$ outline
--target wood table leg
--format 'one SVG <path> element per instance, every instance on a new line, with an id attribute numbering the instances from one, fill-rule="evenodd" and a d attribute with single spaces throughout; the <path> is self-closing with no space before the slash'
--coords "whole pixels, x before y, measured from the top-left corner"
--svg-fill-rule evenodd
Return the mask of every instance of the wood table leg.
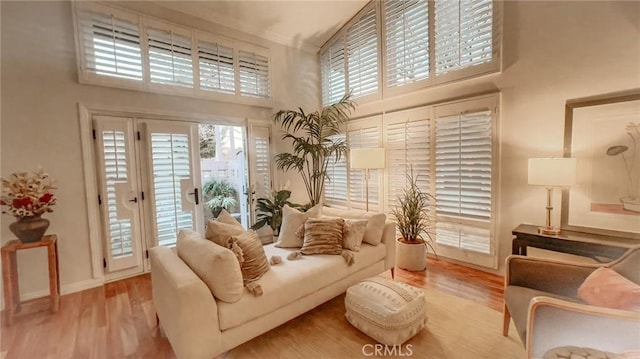
<path id="1" fill-rule="evenodd" d="M 59 307 L 59 284 L 57 262 L 56 244 L 57 243 L 53 242 L 47 246 L 48 252 L 49 276 L 50 299 L 51 303 L 51 311 L 54 313 L 58 311 Z"/>
<path id="2" fill-rule="evenodd" d="M 19 287 L 18 269 L 17 262 L 17 252 L 13 251 L 9 252 L 9 256 L 11 265 L 11 278 L 13 298 L 13 303 L 15 308 L 14 313 L 21 312 L 21 305 Z"/>
<path id="3" fill-rule="evenodd" d="M 6 251 L 2 251 L 2 271 L 3 279 L 4 299 L 5 311 L 4 309 L 5 317 L 5 322 L 7 326 L 11 325 L 13 321 L 14 299 L 12 277 L 11 268 L 12 270 L 12 265 L 10 257 L 10 252 Z"/>

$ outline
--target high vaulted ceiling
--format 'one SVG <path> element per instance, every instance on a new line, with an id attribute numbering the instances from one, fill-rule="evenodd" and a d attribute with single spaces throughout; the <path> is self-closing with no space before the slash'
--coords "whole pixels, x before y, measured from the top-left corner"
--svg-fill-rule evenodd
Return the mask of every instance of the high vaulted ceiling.
<path id="1" fill-rule="evenodd" d="M 257 36 L 286 45 L 304 49 L 310 51 L 316 51 L 342 26 L 350 19 L 366 4 L 369 0 L 303 0 L 297 1 L 275 0 L 248 1 L 238 0 L 193 1 L 154 1 L 158 5 Z"/>

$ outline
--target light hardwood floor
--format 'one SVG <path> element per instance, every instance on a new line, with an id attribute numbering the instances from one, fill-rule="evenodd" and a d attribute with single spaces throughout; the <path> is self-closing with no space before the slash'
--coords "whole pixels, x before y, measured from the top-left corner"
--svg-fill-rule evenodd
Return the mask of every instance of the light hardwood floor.
<path id="1" fill-rule="evenodd" d="M 40 300 L 23 305 L 22 313 L 15 317 L 14 324 L 10 327 L 3 326 L 0 333 L 0 359 L 61 358 L 175 358 L 167 338 L 161 336 L 156 325 L 155 312 L 152 304 L 150 275 L 146 274 L 61 297 L 60 310 L 57 314 L 51 314 L 46 306 L 49 302 Z M 430 258 L 427 272 L 411 272 L 395 269 L 396 279 L 418 287 L 437 290 L 469 299 L 498 311 L 502 309 L 503 287 L 503 277 L 440 260 Z"/>

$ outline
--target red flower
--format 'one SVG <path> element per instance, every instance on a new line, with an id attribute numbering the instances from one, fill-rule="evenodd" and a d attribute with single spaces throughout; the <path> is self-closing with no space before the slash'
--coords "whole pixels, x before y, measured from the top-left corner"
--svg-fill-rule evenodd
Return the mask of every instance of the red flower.
<path id="1" fill-rule="evenodd" d="M 22 197 L 21 203 L 23 207 L 27 207 L 27 206 L 31 205 L 32 201 L 31 203 L 31 198 L 29 197 L 24 197 L 23 199 Z"/>
<path id="2" fill-rule="evenodd" d="M 17 208 L 17 209 L 22 208 L 22 203 L 21 199 L 14 199 L 12 202 L 12 207 Z"/>
<path id="3" fill-rule="evenodd" d="M 49 193 L 46 193 L 39 198 L 39 202 L 43 203 L 47 203 L 50 202 L 53 197 L 53 194 Z"/>

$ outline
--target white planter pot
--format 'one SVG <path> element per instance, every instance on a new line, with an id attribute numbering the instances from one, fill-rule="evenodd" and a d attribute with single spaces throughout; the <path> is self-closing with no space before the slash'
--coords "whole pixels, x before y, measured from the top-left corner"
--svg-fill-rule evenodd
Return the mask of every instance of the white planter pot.
<path id="1" fill-rule="evenodd" d="M 425 244 L 409 244 L 396 240 L 396 267 L 410 271 L 422 271 L 426 269 L 427 263 L 427 252 Z"/>

